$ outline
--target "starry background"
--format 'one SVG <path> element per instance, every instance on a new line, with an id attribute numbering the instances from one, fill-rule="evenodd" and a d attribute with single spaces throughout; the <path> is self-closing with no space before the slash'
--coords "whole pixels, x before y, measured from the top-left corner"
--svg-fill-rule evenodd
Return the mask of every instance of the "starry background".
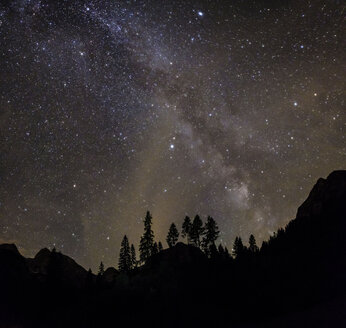
<path id="1" fill-rule="evenodd" d="M 180 226 L 185 215 L 213 215 L 221 230 L 220 241 L 231 249 L 236 234 L 247 240 L 250 233 L 254 233 L 259 243 L 294 217 L 297 209 L 319 177 L 326 177 L 333 169 L 346 169 L 345 48 L 345 3 L 340 1 L 118 1 L 17 0 L 0 3 L 0 242 L 15 242 L 26 256 L 32 256 L 42 247 L 53 245 L 85 266 L 95 269 L 101 260 L 108 266 L 117 264 L 120 241 L 125 233 L 136 246 L 143 231 L 142 219 L 148 209 L 153 213 L 155 238 L 164 242 L 171 221 Z"/>

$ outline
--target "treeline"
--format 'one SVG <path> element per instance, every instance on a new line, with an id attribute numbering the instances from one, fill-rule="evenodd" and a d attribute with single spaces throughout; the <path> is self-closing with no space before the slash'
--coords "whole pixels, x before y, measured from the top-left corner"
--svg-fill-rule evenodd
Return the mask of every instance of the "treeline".
<path id="1" fill-rule="evenodd" d="M 224 259 L 241 258 L 249 254 L 256 254 L 259 250 L 254 236 L 250 234 L 249 243 L 249 247 L 245 246 L 242 241 L 241 237 L 236 237 L 233 246 L 231 254 L 227 247 L 223 247 L 220 243 L 217 247 L 216 242 L 220 234 L 218 226 L 215 220 L 210 215 L 204 224 L 199 215 L 196 215 L 193 220 L 187 215 L 183 222 L 180 233 L 175 223 L 171 224 L 167 234 L 166 241 L 169 248 L 175 246 L 178 241 L 180 236 L 184 239 L 188 245 L 192 245 L 202 250 L 209 259 Z M 163 247 L 161 241 L 154 241 L 154 233 L 152 229 L 152 215 L 148 210 L 144 220 L 144 232 L 140 239 L 139 250 L 139 259 L 137 259 L 136 250 L 134 245 L 129 243 L 128 237 L 124 235 L 121 244 L 118 265 L 119 272 L 128 272 L 145 263 L 148 258 L 162 251 Z M 104 266 L 102 261 L 99 268 L 99 275 L 104 274 Z"/>

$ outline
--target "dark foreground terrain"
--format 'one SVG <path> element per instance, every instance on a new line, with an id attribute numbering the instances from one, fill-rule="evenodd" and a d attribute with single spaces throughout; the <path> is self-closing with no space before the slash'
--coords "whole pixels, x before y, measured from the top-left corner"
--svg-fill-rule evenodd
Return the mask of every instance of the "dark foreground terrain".
<path id="1" fill-rule="evenodd" d="M 100 327 L 104 326 L 183 327 L 346 327 L 346 171 L 335 171 L 326 179 L 319 179 L 305 202 L 299 207 L 296 218 L 263 244 L 259 252 L 245 252 L 235 259 L 219 253 L 208 259 L 197 247 L 180 243 L 151 257 L 146 264 L 126 274 L 120 273 L 115 268 L 108 268 L 102 276 L 95 276 L 61 253 L 43 249 L 32 259 L 23 258 L 14 244 L 0 244 L 0 327 Z"/>

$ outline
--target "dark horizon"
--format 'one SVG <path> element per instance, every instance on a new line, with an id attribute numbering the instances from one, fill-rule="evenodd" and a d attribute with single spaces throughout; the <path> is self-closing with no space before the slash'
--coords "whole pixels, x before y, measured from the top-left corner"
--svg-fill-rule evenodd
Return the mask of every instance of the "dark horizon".
<path id="1" fill-rule="evenodd" d="M 313 327 L 318 328 L 343 327 L 346 322 L 346 264 L 345 260 L 346 250 L 346 170 L 332 172 L 327 179 L 319 179 L 297 212 L 297 217 L 258 248 L 254 237 L 250 237 L 250 247 L 245 247 L 240 238 L 236 238 L 231 256 L 223 247 L 217 247 L 219 231 L 216 223 L 210 216 L 204 225 L 197 215 L 192 221 L 185 217 L 182 231 L 190 244 L 177 243 L 178 230 L 174 224 L 170 225 L 167 241 L 170 247 L 165 249 L 155 244 L 150 212 L 146 214 L 138 258 L 125 235 L 122 241 L 118 270 L 101 266 L 96 276 L 81 267 L 70 258 L 56 251 L 43 249 L 32 259 L 23 258 L 14 245 L 0 244 L 0 284 L 2 295 L 0 302 L 0 323 L 6 327 L 38 328 L 49 327 L 55 328 L 70 327 L 96 328 L 105 325 L 122 325 L 126 327 L 137 327 L 141 325 L 155 327 L 198 327 L 215 328 L 220 327 L 277 328 L 300 328 Z"/>
<path id="2" fill-rule="evenodd" d="M 250 233 L 247 239 L 244 239 L 240 236 L 236 236 L 231 246 L 224 245 L 220 240 L 220 231 L 217 222 L 209 215 L 206 221 L 201 217 L 201 230 L 198 237 L 198 243 L 190 238 L 186 228 L 184 233 L 184 223 L 188 217 L 192 224 L 197 217 L 200 218 L 198 214 L 192 217 L 186 216 L 181 226 L 177 226 L 176 236 L 171 246 L 167 240 L 170 230 L 167 231 L 166 237 L 162 240 L 157 239 L 154 231 L 152 231 L 152 241 L 156 246 L 160 243 L 161 250 L 156 249 L 149 257 L 155 255 L 163 250 L 168 250 L 172 247 L 180 243 L 189 246 L 195 247 L 204 253 L 205 257 L 210 257 L 210 251 L 209 247 L 211 244 L 216 246 L 217 251 L 221 245 L 221 252 L 225 252 L 223 256 L 229 259 L 236 259 L 239 253 L 245 252 L 261 252 L 276 238 L 301 216 L 300 212 L 307 202 L 310 207 L 309 201 L 310 197 L 314 195 L 314 190 L 324 182 L 329 180 L 331 176 L 335 176 L 339 175 L 344 178 L 346 177 L 346 170 L 335 170 L 329 174 L 326 179 L 321 177 L 315 182 L 314 187 L 309 193 L 304 202 L 297 207 L 297 216 L 289 221 L 287 225 L 278 228 L 269 238 L 258 243 L 254 234 Z M 108 265 L 101 259 L 93 259 L 98 263 L 97 268 L 85 267 L 72 258 L 79 265 L 83 267 L 85 271 L 90 271 L 95 275 L 100 274 L 100 263 L 102 263 L 103 269 L 112 268 L 122 271 L 119 267 L 119 258 L 112 264 Z M 129 239 L 125 234 L 122 239 L 126 238 L 128 242 L 128 246 L 133 245 L 135 249 L 134 262 L 137 262 L 131 269 L 139 268 L 145 264 L 146 260 L 141 260 L 140 246 L 141 242 L 135 243 Z M 203 245 L 203 241 L 205 237 L 207 226 L 206 224 L 209 218 L 215 223 L 214 232 L 215 236 L 213 240 L 206 249 Z M 51 252 L 56 252 L 65 256 L 70 256 L 61 250 L 56 248 L 55 246 L 51 247 L 47 246 L 36 251 L 33 256 L 29 256 L 28 259 L 34 259 L 36 255 L 47 249 Z M 20 252 L 22 256 L 27 256 L 21 250 L 16 243 L 0 243 L 3 247 L 11 249 L 12 245 Z M 146 217 L 151 217 L 150 229 L 153 229 L 153 217 L 151 212 L 147 210 Z M 240 240 L 241 250 L 237 249 L 237 239 Z M 122 243 L 118 250 L 114 250 L 118 255 L 123 247 Z M 143 230 L 145 234 L 145 220 L 143 220 Z M 250 239 L 253 237 L 254 244 L 251 245 Z M 255 246 L 255 251 L 250 249 Z M 131 255 L 129 248 L 129 257 Z M 176 225 L 173 221 L 171 224 Z M 141 238 L 143 237 L 143 232 Z"/>

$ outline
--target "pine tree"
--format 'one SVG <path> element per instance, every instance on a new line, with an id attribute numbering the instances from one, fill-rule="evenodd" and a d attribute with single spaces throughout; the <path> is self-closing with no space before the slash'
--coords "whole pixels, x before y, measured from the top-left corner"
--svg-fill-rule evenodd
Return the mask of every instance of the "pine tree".
<path id="1" fill-rule="evenodd" d="M 195 246 L 200 247 L 201 241 L 200 239 L 202 235 L 204 230 L 203 227 L 203 223 L 199 216 L 200 215 L 196 215 L 193 221 L 190 231 L 190 239 L 191 241 Z"/>
<path id="2" fill-rule="evenodd" d="M 158 246 L 158 250 L 160 253 L 163 249 L 162 243 L 159 241 Z"/>
<path id="3" fill-rule="evenodd" d="M 166 240 L 169 247 L 173 247 L 176 243 L 177 242 L 179 237 L 179 233 L 175 224 L 173 223 L 172 223 L 169 229 L 168 234 Z"/>
<path id="4" fill-rule="evenodd" d="M 246 250 L 242 242 L 242 241 L 241 237 L 236 237 L 233 246 L 233 251 L 232 253 L 235 258 L 239 258 L 239 257 L 243 256 Z"/>
<path id="5" fill-rule="evenodd" d="M 183 223 L 182 227 L 182 231 L 181 235 L 183 238 L 187 237 L 187 244 L 191 243 L 190 242 L 190 233 L 192 225 L 191 220 L 189 216 L 186 216 Z"/>
<path id="6" fill-rule="evenodd" d="M 204 231 L 204 236 L 202 242 L 202 247 L 205 253 L 209 256 L 210 256 L 210 252 L 212 244 L 213 245 L 215 245 L 215 241 L 216 241 L 218 237 L 220 232 L 219 233 L 218 227 L 215 221 L 212 217 L 208 216 L 207 221 L 205 224 Z"/>
<path id="7" fill-rule="evenodd" d="M 137 267 L 137 263 L 136 254 L 135 248 L 133 244 L 131 244 L 130 252 L 131 254 L 131 267 L 132 269 Z"/>
<path id="8" fill-rule="evenodd" d="M 101 262 L 99 266 L 98 276 L 102 276 L 104 273 L 104 265 L 102 261 Z"/>
<path id="9" fill-rule="evenodd" d="M 230 256 L 230 254 L 227 248 L 228 247 L 224 247 L 224 253 L 226 258 L 229 258 Z"/>
<path id="10" fill-rule="evenodd" d="M 229 251 L 228 251 L 227 247 L 224 247 L 220 244 L 218 248 L 218 251 L 220 258 L 225 259 L 229 259 L 230 257 Z"/>
<path id="11" fill-rule="evenodd" d="M 130 271 L 131 267 L 131 255 L 130 248 L 127 236 L 125 235 L 123 238 L 121 245 L 120 252 L 119 261 L 118 268 L 119 266 L 119 271 L 123 272 L 127 272 Z"/>
<path id="12" fill-rule="evenodd" d="M 254 236 L 252 233 L 249 238 L 249 251 L 253 253 L 257 253 L 259 250 L 258 246 L 256 245 L 256 241 Z"/>
<path id="13" fill-rule="evenodd" d="M 153 247 L 152 251 L 152 255 L 157 254 L 159 252 L 158 247 L 157 241 L 156 243 L 155 241 Z"/>
<path id="14" fill-rule="evenodd" d="M 213 244 L 210 244 L 210 245 L 207 252 L 209 257 L 212 259 L 217 259 L 219 254 L 216 246 L 214 242 Z"/>
<path id="15" fill-rule="evenodd" d="M 152 227 L 152 217 L 149 211 L 147 211 L 146 216 L 144 222 L 144 233 L 141 238 L 140 243 L 139 249 L 140 251 L 140 261 L 143 263 L 151 256 L 153 252 L 154 242 L 154 235 L 151 225 Z"/>

